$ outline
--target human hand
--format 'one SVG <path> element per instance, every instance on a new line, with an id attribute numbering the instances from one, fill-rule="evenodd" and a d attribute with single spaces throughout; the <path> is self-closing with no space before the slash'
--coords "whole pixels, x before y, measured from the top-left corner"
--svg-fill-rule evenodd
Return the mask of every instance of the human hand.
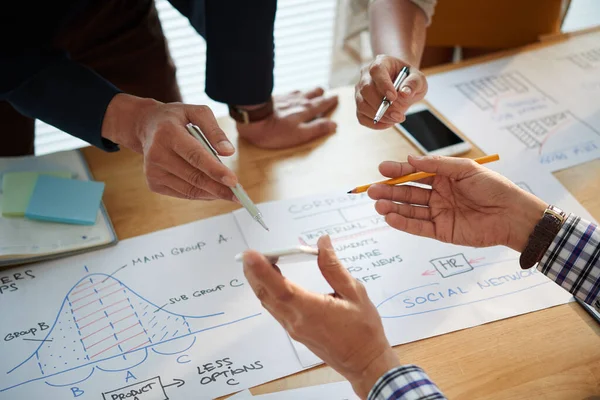
<path id="1" fill-rule="evenodd" d="M 361 77 L 355 88 L 355 97 L 357 108 L 357 118 L 362 125 L 375 129 L 385 129 L 404 121 L 407 109 L 413 104 L 423 99 L 428 89 L 426 78 L 418 69 L 410 67 L 410 73 L 401 86 L 398 92 L 394 88 L 394 81 L 402 68 L 408 64 L 392 56 L 378 55 L 372 63 L 361 70 Z M 393 102 L 379 122 L 374 125 L 373 119 L 384 97 Z"/>
<path id="2" fill-rule="evenodd" d="M 102 127 L 102 136 L 144 155 L 144 170 L 149 188 L 154 192 L 180 198 L 209 200 L 222 199 L 236 201 L 230 189 L 237 184 L 237 178 L 232 171 L 213 157 L 186 129 L 186 125 L 191 122 L 199 127 L 213 147 L 221 155 L 226 156 L 234 154 L 234 148 L 218 125 L 212 112 L 207 106 L 176 103 L 164 103 L 119 93 L 110 102 L 105 115 Z"/>
<path id="3" fill-rule="evenodd" d="M 424 179 L 420 183 L 431 185 L 431 189 L 407 185 L 392 186 L 377 184 L 369 188 L 368 195 L 377 201 L 375 207 L 378 213 L 385 216 L 386 223 L 398 230 L 455 244 L 477 247 L 504 245 L 520 252 L 525 248 L 530 235 L 548 205 L 530 193 L 523 190 L 501 175 L 486 168 L 469 159 L 434 156 L 417 157 L 409 156 L 408 161 L 403 163 L 387 161 L 380 164 L 379 170 L 385 176 L 393 178 L 419 171 L 436 173 L 436 176 Z"/>
<path id="4" fill-rule="evenodd" d="M 317 261 L 322 274 L 334 291 L 332 294 L 319 294 L 308 291 L 288 280 L 282 275 L 278 267 L 270 264 L 265 257 L 254 251 L 247 251 L 244 255 L 244 273 L 249 283 L 265 309 L 283 326 L 292 338 L 304 344 L 322 360 L 350 381 L 355 391 L 361 398 L 365 398 L 375 383 L 384 373 L 401 364 L 386 339 L 380 317 L 374 305 L 369 299 L 363 284 L 353 278 L 336 257 L 329 236 L 323 236 L 318 241 L 319 254 Z"/>
<path id="5" fill-rule="evenodd" d="M 338 103 L 338 96 L 330 95 L 325 96 L 323 89 L 317 88 L 305 93 L 295 91 L 289 94 L 273 97 L 273 115 L 263 120 L 247 124 L 237 123 L 237 128 L 240 137 L 261 148 L 270 149 L 280 149 L 292 147 L 308 142 L 334 132 L 337 127 L 336 123 L 322 116 L 333 109 Z"/>

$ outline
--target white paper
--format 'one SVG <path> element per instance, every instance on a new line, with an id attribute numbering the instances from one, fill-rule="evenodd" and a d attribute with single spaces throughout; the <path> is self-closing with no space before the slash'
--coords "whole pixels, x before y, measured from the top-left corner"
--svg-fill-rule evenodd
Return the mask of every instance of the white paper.
<path id="1" fill-rule="evenodd" d="M 0 259 L 16 255 L 35 255 L 71 251 L 103 244 L 110 242 L 113 237 L 109 222 L 99 209 L 95 225 L 87 226 L 35 221 L 22 218 L 8 218 L 0 216 Z M 17 171 L 37 171 L 47 169 L 72 171 L 78 179 L 89 180 L 84 162 L 79 151 L 68 151 L 40 157 L 0 158 L 0 172 Z M 2 193 L 0 193 L 0 209 L 2 201 Z"/>
<path id="2" fill-rule="evenodd" d="M 250 247 L 265 250 L 301 243 L 313 244 L 320 235 L 326 233 L 331 235 L 338 256 L 354 277 L 364 283 L 371 299 L 378 308 L 390 343 L 395 345 L 425 338 L 565 303 L 571 300 L 571 295 L 534 269 L 522 271 L 518 262 L 518 253 L 506 247 L 476 248 L 453 245 L 402 233 L 388 227 L 374 209 L 373 202 L 364 195 L 332 195 L 262 204 L 261 209 L 267 219 L 278 222 L 272 224 L 273 238 L 248 221 L 248 216 L 240 211 L 235 214 Z M 487 165 L 513 180 L 516 184 L 552 204 L 592 221 L 591 216 L 566 190 L 556 179 L 533 161 L 529 163 L 503 159 Z M 331 292 L 331 288 L 322 277 L 315 262 L 284 265 L 281 271 L 293 281 L 313 291 L 323 293 Z M 322 362 L 303 345 L 290 339 L 303 366 L 308 367 Z"/>
<path id="3" fill-rule="evenodd" d="M 15 286 L 11 289 L 3 286 L 0 296 L 0 311 L 2 315 L 0 353 L 0 399 L 62 399 L 74 397 L 85 399 L 112 399 L 116 396 L 142 390 L 144 396 L 139 399 L 208 399 L 234 392 L 301 370 L 287 335 L 277 322 L 263 310 L 244 277 L 241 264 L 234 261 L 234 255 L 246 248 L 233 217 L 229 214 L 123 241 L 116 247 L 39 265 L 2 271 L 0 277 Z"/>
<path id="4" fill-rule="evenodd" d="M 600 34 L 592 33 L 552 46 L 502 59 L 428 77 L 429 90 L 426 99 L 467 137 L 488 154 L 499 153 L 501 157 L 514 157 L 520 160 L 536 160 L 549 171 L 556 171 L 600 157 L 600 69 L 598 41 Z"/>
<path id="5" fill-rule="evenodd" d="M 347 381 L 333 383 L 320 385 L 284 391 L 255 396 L 252 398 L 263 400 L 338 400 L 359 400 L 359 397 L 354 393 L 351 384 Z"/>
<path id="6" fill-rule="evenodd" d="M 373 209 L 373 202 L 364 195 L 353 196 L 333 194 L 264 204 L 260 207 L 273 229 L 269 235 L 248 216 L 245 210 L 123 241 L 116 247 L 41 264 L 5 270 L 0 274 L 0 311 L 2 318 L 0 354 L 0 399 L 29 398 L 61 399 L 75 397 L 85 399 L 113 399 L 137 392 L 145 399 L 208 399 L 235 392 L 300 371 L 304 367 L 320 362 L 307 348 L 291 341 L 281 326 L 263 309 L 244 278 L 242 266 L 233 257 L 249 246 L 263 250 L 285 248 L 299 243 L 313 245 L 322 233 L 331 233 L 337 253 L 350 272 L 365 285 L 372 301 L 377 305 L 391 344 L 404 343 L 567 302 L 572 297 L 535 270 L 521 272 L 515 251 L 500 247 L 478 249 L 455 246 L 402 233 L 389 228 Z M 533 165 L 504 159 L 491 165 L 526 189 L 569 212 L 592 218 L 551 175 Z M 330 292 L 314 261 L 283 265 L 282 272 L 291 279 L 313 291 Z"/>

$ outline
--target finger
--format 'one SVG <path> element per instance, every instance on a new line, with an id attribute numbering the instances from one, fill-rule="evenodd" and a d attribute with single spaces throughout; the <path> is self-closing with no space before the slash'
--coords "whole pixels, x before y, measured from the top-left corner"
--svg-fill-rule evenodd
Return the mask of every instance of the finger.
<path id="1" fill-rule="evenodd" d="M 383 130 L 389 128 L 393 126 L 393 124 L 386 123 L 381 121 L 375 124 L 372 117 L 368 117 L 363 114 L 357 112 L 357 117 L 359 121 L 360 124 L 366 127 L 377 130 Z"/>
<path id="2" fill-rule="evenodd" d="M 376 108 L 365 101 L 364 98 L 360 92 L 356 92 L 355 98 L 357 106 L 357 118 L 360 120 L 359 114 L 362 114 L 365 118 L 363 119 L 373 121 L 376 114 L 376 112 L 380 105 L 380 102 L 376 107 Z M 389 117 L 389 113 L 386 112 L 378 122 L 387 125 L 392 125 L 397 122 Z"/>
<path id="3" fill-rule="evenodd" d="M 385 220 L 388 225 L 398 230 L 406 232 L 410 234 L 431 238 L 435 238 L 435 228 L 432 222 L 419 219 L 408 218 L 399 214 L 394 213 L 390 213 L 385 216 Z"/>
<path id="4" fill-rule="evenodd" d="M 368 119 L 373 120 L 377 110 L 367 103 L 359 92 L 356 95 L 357 113 L 364 115 Z M 401 120 L 395 120 L 391 118 L 389 112 L 386 112 L 378 122 L 378 123 L 382 123 L 388 125 L 392 125 L 398 122 L 402 122 L 405 118 L 403 116 Z"/>
<path id="5" fill-rule="evenodd" d="M 299 287 L 288 280 L 278 271 L 273 268 L 271 263 L 261 254 L 253 250 L 249 250 L 244 253 L 243 260 L 243 266 L 244 274 L 258 299 L 274 313 L 288 308 L 288 303 L 292 302 Z"/>
<path id="6" fill-rule="evenodd" d="M 320 87 L 318 87 L 304 93 L 303 96 L 308 99 L 311 99 L 322 96 L 324 93 L 324 89 Z"/>
<path id="7" fill-rule="evenodd" d="M 382 98 L 375 94 L 373 90 L 370 91 L 364 90 L 360 93 L 366 106 L 364 106 L 359 110 L 368 117 L 374 118 L 374 117 L 382 102 Z M 402 122 L 405 120 L 405 113 L 408 108 L 408 104 L 397 104 L 403 99 L 397 99 L 386 112 L 385 112 L 380 121 L 386 121 L 387 124 L 394 124 Z"/>
<path id="8" fill-rule="evenodd" d="M 367 104 L 369 108 L 373 110 L 372 118 L 375 114 L 375 113 L 380 106 L 383 100 L 383 96 L 378 93 L 376 89 L 373 85 L 367 85 L 362 86 L 358 93 L 362 98 L 363 102 Z"/>
<path id="9" fill-rule="evenodd" d="M 309 122 L 305 122 L 299 125 L 300 135 L 302 142 L 307 142 L 322 136 L 335 132 L 337 125 L 336 123 L 324 118 L 320 118 Z"/>
<path id="10" fill-rule="evenodd" d="M 234 187 L 238 181 L 236 175 L 228 168 L 211 154 L 192 136 L 186 131 L 178 131 L 176 136 L 172 142 L 172 150 L 182 158 L 192 167 L 206 174 L 215 181 L 219 182 L 230 187 Z M 152 161 L 158 164 L 164 166 L 168 163 L 164 160 L 156 162 Z M 185 171 L 173 172 L 177 175 L 183 175 Z"/>
<path id="11" fill-rule="evenodd" d="M 417 94 L 421 94 L 426 86 L 426 80 L 424 75 L 419 72 L 409 75 L 402 84 L 399 91 L 401 98 L 408 99 L 417 95 Z"/>
<path id="12" fill-rule="evenodd" d="M 378 200 L 375 204 L 375 208 L 377 212 L 381 215 L 386 215 L 392 213 L 398 214 L 407 218 L 412 219 L 417 219 L 429 221 L 431 220 L 431 211 L 429 207 L 418 206 L 406 204 L 399 204 L 392 201 L 386 200 Z"/>
<path id="13" fill-rule="evenodd" d="M 162 185 L 157 185 L 150 189 L 152 190 L 152 191 L 159 194 L 177 198 L 189 200 L 189 198 L 185 195 L 169 187 Z M 207 199 L 203 199 L 203 200 L 208 201 L 213 200 L 213 198 L 208 199 L 207 197 Z"/>
<path id="14" fill-rule="evenodd" d="M 357 285 L 355 280 L 338 259 L 333 248 L 330 237 L 326 235 L 320 237 L 317 243 L 319 251 L 317 262 L 323 276 L 335 292 L 344 297 L 355 298 L 357 294 L 356 289 Z"/>
<path id="15" fill-rule="evenodd" d="M 374 61 L 369 68 L 369 73 L 376 88 L 378 93 L 381 97 L 385 96 L 389 101 L 395 101 L 398 95 L 394 86 L 392 74 L 393 72 L 393 67 L 388 63 L 380 61 Z"/>
<path id="16" fill-rule="evenodd" d="M 417 172 L 416 168 L 407 162 L 383 161 L 379 166 L 379 170 L 382 175 L 391 178 L 396 178 Z M 429 177 L 413 182 L 429 185 L 434 181 L 434 177 Z"/>
<path id="17" fill-rule="evenodd" d="M 232 155 L 235 151 L 233 146 L 225 134 L 219 126 L 214 115 L 209 107 L 202 105 L 198 106 L 194 105 L 185 105 L 184 109 L 188 120 L 199 127 L 212 146 L 219 154 L 227 156 Z"/>
<path id="18" fill-rule="evenodd" d="M 432 190 L 409 185 L 400 185 L 396 186 L 381 184 L 373 184 L 368 190 L 369 197 L 376 200 L 383 199 L 409 204 L 428 205 Z"/>
<path id="19" fill-rule="evenodd" d="M 387 110 L 377 123 L 381 123 L 392 126 L 395 124 L 404 120 L 404 119 L 403 115 L 399 120 L 397 120 L 393 118 L 392 117 L 388 111 Z M 373 109 L 372 113 L 368 111 L 364 112 L 361 109 L 359 112 L 367 117 L 373 121 L 376 113 L 375 109 L 374 111 Z"/>
<path id="20" fill-rule="evenodd" d="M 406 118 L 406 114 L 408 110 L 415 102 L 415 98 L 410 98 L 406 99 L 401 97 L 399 97 L 396 101 L 392 103 L 388 109 L 387 113 L 389 113 L 390 117 L 394 119 L 395 121 L 399 122 L 403 122 Z"/>
<path id="21" fill-rule="evenodd" d="M 418 170 L 426 172 L 434 173 L 438 175 L 443 176 L 456 180 L 460 180 L 471 176 L 479 171 L 480 165 L 468 158 L 449 157 L 437 156 L 438 155 L 428 156 L 408 156 L 408 162 Z"/>
<path id="22" fill-rule="evenodd" d="M 324 114 L 331 110 L 338 104 L 338 100 L 337 96 L 322 96 L 310 100 L 304 107 L 304 110 L 299 113 L 299 117 L 301 118 L 302 122 L 307 122 L 313 120 L 319 116 Z"/>
<path id="23" fill-rule="evenodd" d="M 217 198 L 223 198 L 229 200 L 228 196 L 231 194 L 231 189 L 227 186 L 215 181 L 199 169 L 193 167 L 177 154 L 171 150 L 171 156 L 165 158 L 161 164 L 155 164 L 169 173 L 178 177 L 188 183 L 200 189 L 207 189 L 207 184 L 213 189 L 218 191 L 215 194 Z M 221 193 L 225 195 L 225 197 L 221 197 Z"/>
<path id="24" fill-rule="evenodd" d="M 194 185 L 166 171 L 164 176 L 161 180 L 164 185 L 172 188 L 185 196 L 189 199 L 221 199 L 230 201 L 234 201 L 234 196 L 230 188 L 226 186 L 214 181 L 207 176 L 199 177 L 197 181 L 203 181 L 203 184 L 199 186 Z"/>
<path id="25" fill-rule="evenodd" d="M 379 164 L 379 171 L 383 176 L 391 178 L 395 178 L 407 175 L 412 173 L 417 172 L 417 169 L 407 162 L 385 161 Z"/>

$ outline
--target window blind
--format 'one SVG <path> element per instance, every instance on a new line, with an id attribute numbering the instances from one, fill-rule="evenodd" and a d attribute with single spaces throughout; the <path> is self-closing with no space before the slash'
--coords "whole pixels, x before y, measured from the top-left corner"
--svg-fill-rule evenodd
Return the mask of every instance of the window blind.
<path id="1" fill-rule="evenodd" d="M 275 94 L 298 90 L 309 89 L 316 86 L 328 87 L 334 35 L 336 0 L 279 0 L 275 25 Z M 205 104 L 211 107 L 217 117 L 226 114 L 226 106 L 213 101 L 204 93 L 206 48 L 203 40 L 190 25 L 187 19 L 174 9 L 167 0 L 156 0 L 156 5 L 165 35 L 169 43 L 171 53 L 177 68 L 177 75 L 184 102 L 195 104 Z M 36 121 L 36 155 L 83 147 L 86 143 L 40 121 Z"/>

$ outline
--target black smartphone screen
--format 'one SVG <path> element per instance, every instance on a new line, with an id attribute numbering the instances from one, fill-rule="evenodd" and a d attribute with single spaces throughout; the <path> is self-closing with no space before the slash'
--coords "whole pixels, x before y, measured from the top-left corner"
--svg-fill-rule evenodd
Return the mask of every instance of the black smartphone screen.
<path id="1" fill-rule="evenodd" d="M 432 113 L 428 110 L 423 110 L 418 112 L 407 114 L 405 121 L 400 125 L 407 131 L 428 151 L 433 151 L 463 142 L 463 140 L 453 132 L 441 121 Z"/>

